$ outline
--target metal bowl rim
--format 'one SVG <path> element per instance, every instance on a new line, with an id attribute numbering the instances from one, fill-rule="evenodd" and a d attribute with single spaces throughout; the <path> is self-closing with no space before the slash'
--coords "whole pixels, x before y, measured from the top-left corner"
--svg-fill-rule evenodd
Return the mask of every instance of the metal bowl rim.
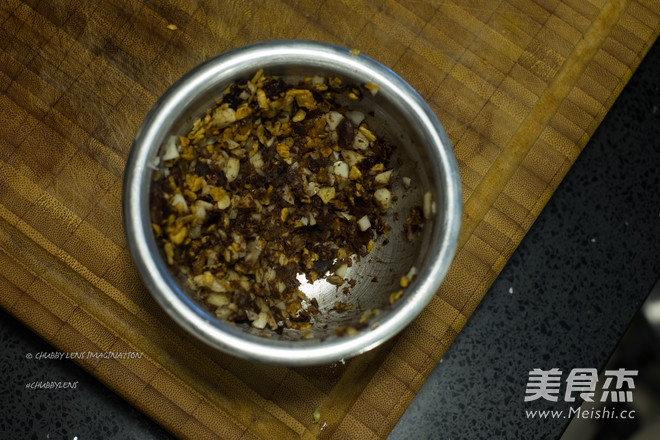
<path id="1" fill-rule="evenodd" d="M 460 178 L 456 161 L 449 139 L 434 113 L 417 92 L 393 71 L 372 59 L 344 48 L 326 43 L 302 40 L 274 40 L 235 48 L 214 57 L 192 69 L 166 91 L 151 109 L 137 133 L 129 154 L 124 175 L 122 204 L 124 225 L 129 251 L 144 282 L 153 296 L 170 317 L 190 333 L 211 346 L 242 358 L 273 364 L 296 366 L 330 363 L 355 356 L 383 343 L 405 328 L 426 306 L 438 290 L 456 251 L 462 216 L 462 202 Z M 328 341 L 312 340 L 282 341 L 249 334 L 231 325 L 209 318 L 207 312 L 198 307 L 176 283 L 161 260 L 151 230 L 148 193 L 150 172 L 147 163 L 160 147 L 169 128 L 179 115 L 174 109 L 182 108 L 201 97 L 210 80 L 220 85 L 232 80 L 225 72 L 254 72 L 243 67 L 249 61 L 271 66 L 292 60 L 313 67 L 324 63 L 339 73 L 349 71 L 351 76 L 367 78 L 401 99 L 400 105 L 417 115 L 420 129 L 425 130 L 433 140 L 432 152 L 440 165 L 439 173 L 443 182 L 436 182 L 436 188 L 444 195 L 446 210 L 437 245 L 428 251 L 436 256 L 427 267 L 420 268 L 419 281 L 413 284 L 390 317 L 375 328 L 352 337 L 334 338 Z"/>

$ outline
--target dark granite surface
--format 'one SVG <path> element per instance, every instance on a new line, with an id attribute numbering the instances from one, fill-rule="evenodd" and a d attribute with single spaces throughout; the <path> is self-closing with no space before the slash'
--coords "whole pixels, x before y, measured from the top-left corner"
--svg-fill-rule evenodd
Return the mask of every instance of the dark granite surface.
<path id="1" fill-rule="evenodd" d="M 563 418 L 527 418 L 526 409 L 564 410 L 579 403 L 539 401 L 524 402 L 529 370 L 558 368 L 566 373 L 574 368 L 602 368 L 660 274 L 660 80 L 660 45 L 656 44 L 630 81 L 608 115 L 484 299 L 391 434 L 390 439 L 532 439 L 559 438 L 570 420 Z M 55 350 L 0 308 L 0 372 L 0 439 L 167 439 L 171 436 L 69 360 L 28 359 L 28 356 Z M 57 381 L 76 388 L 60 389 L 32 389 L 25 386 L 40 381 Z"/>

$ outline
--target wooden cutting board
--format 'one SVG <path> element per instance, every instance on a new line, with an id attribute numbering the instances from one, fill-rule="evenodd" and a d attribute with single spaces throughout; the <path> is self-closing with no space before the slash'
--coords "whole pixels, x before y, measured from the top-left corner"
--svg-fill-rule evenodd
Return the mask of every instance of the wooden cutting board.
<path id="1" fill-rule="evenodd" d="M 454 339 L 570 167 L 660 31 L 660 3 L 655 0 L 382 0 L 166 1 L 108 0 L 95 2 L 7 0 L 0 9 L 0 304 L 61 351 L 106 354 L 78 360 L 79 364 L 178 437 L 199 439 L 348 438 L 385 438 Z M 297 369 L 250 364 L 210 350 L 185 334 L 165 316 L 143 286 L 127 252 L 120 216 L 122 173 L 133 136 L 151 105 L 179 76 L 203 60 L 232 47 L 273 38 L 299 38 L 320 40 L 354 48 L 390 67 L 416 88 L 432 107 L 447 130 L 459 162 L 463 185 L 465 212 L 458 254 L 440 291 L 418 319 L 399 336 L 382 347 L 343 364 Z M 320 410 L 320 423 L 313 423 L 314 409 Z"/>

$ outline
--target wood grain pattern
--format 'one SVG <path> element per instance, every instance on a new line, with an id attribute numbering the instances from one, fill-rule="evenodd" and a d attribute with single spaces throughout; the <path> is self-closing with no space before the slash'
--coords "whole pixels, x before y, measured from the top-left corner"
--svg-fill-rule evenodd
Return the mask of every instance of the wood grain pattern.
<path id="1" fill-rule="evenodd" d="M 180 438 L 264 439 L 271 438 L 384 438 L 454 339 L 570 167 L 660 31 L 660 4 L 654 0 L 384 0 L 168 1 L 106 0 L 98 2 L 7 0 L 0 8 L 0 304 L 63 352 L 139 352 L 141 359 L 84 359 L 79 364 Z M 226 49 L 274 37 L 322 40 L 356 49 L 395 70 L 424 96 L 446 128 L 458 158 L 463 186 L 465 212 L 458 254 L 441 289 L 421 315 L 402 334 L 384 346 L 344 364 L 295 369 L 252 364 L 210 351 L 176 327 L 151 299 L 130 261 L 121 224 L 121 179 L 130 144 L 145 114 L 167 87 L 196 64 Z M 312 413 L 318 407 L 324 424 L 313 424 Z"/>

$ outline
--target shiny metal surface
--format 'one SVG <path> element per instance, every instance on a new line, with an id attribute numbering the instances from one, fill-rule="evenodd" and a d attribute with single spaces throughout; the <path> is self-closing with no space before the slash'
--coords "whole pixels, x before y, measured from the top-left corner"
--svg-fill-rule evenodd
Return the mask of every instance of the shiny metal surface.
<path id="1" fill-rule="evenodd" d="M 236 356 L 256 361 L 295 366 L 329 363 L 355 356 L 379 345 L 399 332 L 415 318 L 437 292 L 455 253 L 462 216 L 461 184 L 455 157 L 443 128 L 424 100 L 406 83 L 391 70 L 365 56 L 352 54 L 346 49 L 318 42 L 293 40 L 258 43 L 229 51 L 207 61 L 186 74 L 159 99 L 145 119 L 135 138 L 125 169 L 123 193 L 123 216 L 128 245 L 136 266 L 149 290 L 168 314 L 186 330 L 211 346 Z M 357 282 L 348 295 L 326 281 L 302 285 L 301 290 L 318 299 L 321 312 L 313 324 L 314 338 L 302 340 L 294 330 L 258 336 L 248 325 L 239 325 L 218 320 L 177 284 L 161 258 L 152 231 L 149 210 L 149 187 L 153 170 L 147 165 L 155 158 L 166 137 L 187 133 L 193 120 L 210 108 L 228 84 L 238 79 L 248 79 L 261 67 L 265 73 L 291 79 L 315 75 L 332 75 L 354 83 L 371 82 L 379 86 L 378 94 L 366 97 L 357 107 L 373 112 L 371 123 L 379 133 L 398 145 L 395 173 L 412 178 L 412 185 L 406 189 L 397 178 L 392 191 L 396 198 L 387 217 L 392 228 L 386 245 L 378 241 L 369 255 L 354 264 L 345 276 Z M 412 205 L 421 205 L 425 191 L 431 191 L 436 210 L 432 219 L 426 221 L 421 235 L 411 243 L 406 240 L 402 225 Z M 357 325 L 364 312 L 374 308 L 381 310 L 357 335 L 337 337 L 333 332 L 339 325 Z M 399 300 L 390 306 L 389 294 L 400 289 L 398 280 L 414 266 L 418 276 Z M 353 309 L 339 313 L 332 310 L 335 300 L 354 305 Z"/>

